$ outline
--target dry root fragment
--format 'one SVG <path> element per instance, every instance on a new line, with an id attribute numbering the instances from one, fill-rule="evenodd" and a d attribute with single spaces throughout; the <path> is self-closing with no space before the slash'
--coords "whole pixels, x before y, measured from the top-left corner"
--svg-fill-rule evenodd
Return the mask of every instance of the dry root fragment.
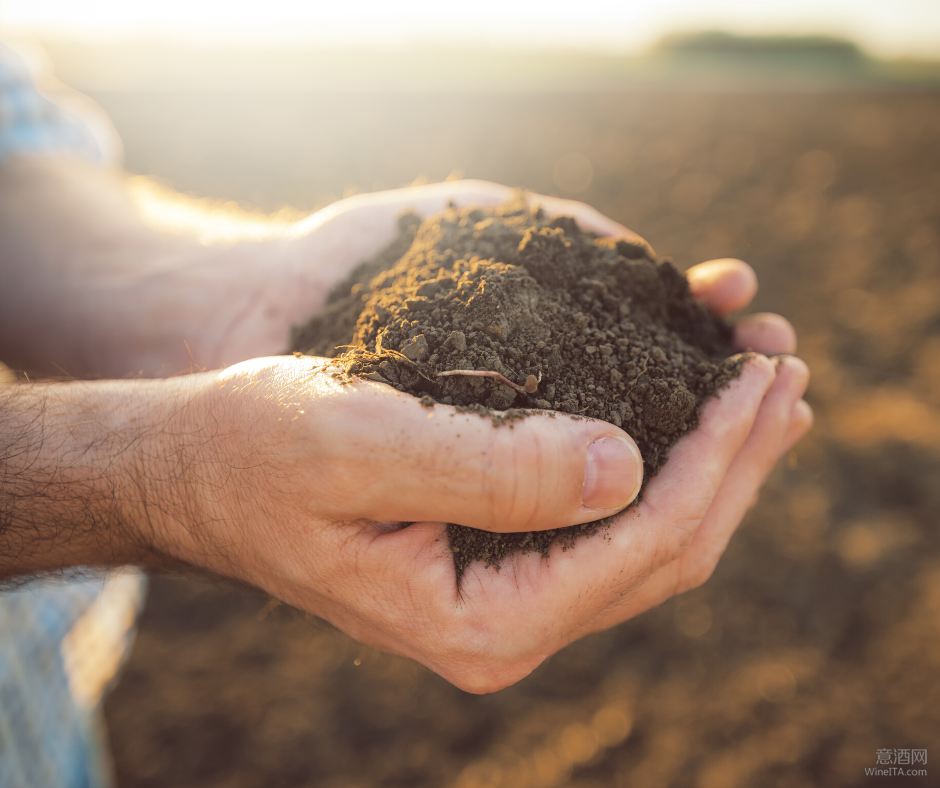
<path id="1" fill-rule="evenodd" d="M 492 377 L 509 386 L 520 393 L 531 394 L 536 392 L 539 382 L 535 375 L 529 375 L 526 380 L 525 384 L 521 386 L 513 382 L 500 373 L 494 371 L 482 370 L 451 370 L 437 373 L 439 377 L 445 376 L 460 375 L 482 377 Z"/>

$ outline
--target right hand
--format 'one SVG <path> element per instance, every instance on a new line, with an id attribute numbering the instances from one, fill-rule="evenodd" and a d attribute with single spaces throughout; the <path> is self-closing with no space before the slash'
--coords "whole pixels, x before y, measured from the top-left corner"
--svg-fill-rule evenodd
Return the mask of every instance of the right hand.
<path id="1" fill-rule="evenodd" d="M 587 447 L 600 438 L 619 438 L 622 446 L 633 444 L 625 433 L 607 422 L 535 415 L 507 428 L 442 405 L 427 409 L 415 399 L 368 380 L 341 385 L 309 358 L 261 359 L 221 371 L 167 381 L 181 407 L 145 451 L 154 461 L 139 521 L 149 523 L 157 551 L 249 583 L 328 620 L 361 641 L 414 658 L 469 692 L 490 692 L 519 680 L 555 651 L 586 633 L 609 627 L 703 581 L 712 571 L 730 537 L 776 460 L 810 425 L 800 398 L 808 380 L 805 364 L 789 357 L 778 364 L 757 355 L 746 363 L 743 374 L 705 408 L 700 428 L 674 446 L 669 462 L 648 485 L 641 504 L 617 517 L 607 539 L 582 540 L 567 552 L 555 547 L 547 561 L 535 553 L 508 559 L 499 573 L 475 563 L 468 568 L 458 589 L 442 521 L 506 531 L 557 527 L 597 519 L 622 508 L 635 494 L 641 471 L 629 452 L 606 473 L 599 500 L 585 501 Z M 755 331 L 750 321 L 750 344 L 767 353 L 791 350 L 792 330 Z M 729 273 L 697 286 L 706 299 L 722 300 Z M 403 530 L 393 524 L 401 520 L 415 523 Z"/>

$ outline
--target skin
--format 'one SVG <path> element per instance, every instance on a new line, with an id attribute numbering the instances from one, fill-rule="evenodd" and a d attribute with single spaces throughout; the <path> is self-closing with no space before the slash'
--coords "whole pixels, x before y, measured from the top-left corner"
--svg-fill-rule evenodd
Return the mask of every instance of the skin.
<path id="1" fill-rule="evenodd" d="M 505 187 L 474 181 L 440 184 L 344 200 L 261 241 L 207 246 L 148 227 L 137 215 L 119 176 L 90 170 L 77 163 L 18 160 L 0 167 L 0 229 L 10 237 L 0 264 L 11 285 L 0 298 L 0 355 L 23 368 L 63 367 L 74 374 L 119 377 L 140 369 L 153 376 L 187 367 L 224 369 L 168 378 L 18 385 L 0 394 L 0 578 L 77 565 L 189 565 L 247 582 L 330 621 L 362 642 L 410 656 L 469 692 L 491 692 L 514 683 L 567 643 L 630 618 L 706 580 L 774 464 L 810 427 L 813 415 L 801 398 L 808 381 L 808 368 L 795 357 L 749 356 L 742 376 L 704 409 L 700 428 L 680 441 L 639 505 L 617 515 L 609 539 L 582 540 L 572 551 L 512 557 L 498 573 L 472 564 L 457 588 L 442 521 L 505 532 L 560 527 L 613 514 L 634 499 L 643 472 L 632 439 L 610 423 L 540 415 L 504 428 L 440 404 L 429 411 L 412 398 L 370 380 L 344 384 L 323 370 L 324 359 L 278 357 L 290 327 L 322 302 L 331 285 L 395 236 L 395 219 L 406 207 L 428 215 L 449 202 L 495 204 L 509 195 Z M 721 259 L 689 270 L 692 291 L 720 315 L 748 305 L 758 287 L 752 270 L 741 261 Z M 752 315 L 737 323 L 736 345 L 765 354 L 793 354 L 796 334 L 779 315 Z M 533 195 L 548 212 L 573 215 L 587 230 L 641 240 L 627 229 L 580 203 Z M 587 459 L 596 446 L 605 446 L 596 463 Z"/>

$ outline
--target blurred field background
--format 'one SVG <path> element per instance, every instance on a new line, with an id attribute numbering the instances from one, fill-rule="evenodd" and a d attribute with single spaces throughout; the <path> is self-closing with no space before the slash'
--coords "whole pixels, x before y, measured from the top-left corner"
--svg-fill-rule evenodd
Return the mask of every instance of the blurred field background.
<path id="1" fill-rule="evenodd" d="M 940 213 L 940 70 L 934 62 L 877 60 L 845 42 L 710 36 L 673 39 L 645 58 L 540 53 L 516 56 L 469 49 L 370 56 L 322 55 L 303 77 L 267 85 L 264 68 L 291 53 L 225 55 L 148 44 L 155 53 L 126 85 L 129 54 L 52 40 L 45 43 L 64 80 L 88 91 L 110 114 L 125 143 L 127 168 L 163 179 L 179 190 L 264 210 L 313 209 L 347 194 L 463 174 L 584 200 L 640 233 L 683 268 L 720 255 L 740 257 L 755 266 L 762 285 L 753 309 L 783 312 L 795 325 L 813 378 L 807 397 L 818 415 L 815 431 L 780 465 L 708 585 L 622 626 L 570 646 L 516 686 L 486 698 L 467 695 L 409 661 L 361 647 L 327 625 L 249 590 L 198 578 L 156 576 L 126 674 L 105 705 L 120 786 L 317 786 L 321 788 L 690 786 L 865 786 L 890 782 L 864 776 L 881 748 L 918 748 L 940 758 Z M 187 56 L 210 62 L 188 86 L 179 84 Z"/>

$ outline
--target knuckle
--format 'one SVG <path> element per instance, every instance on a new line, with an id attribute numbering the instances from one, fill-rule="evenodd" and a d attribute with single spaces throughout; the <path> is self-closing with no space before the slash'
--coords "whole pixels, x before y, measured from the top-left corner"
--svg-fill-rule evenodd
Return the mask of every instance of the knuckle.
<path id="1" fill-rule="evenodd" d="M 550 449 L 535 432 L 518 431 L 498 436 L 490 450 L 488 465 L 484 480 L 488 519 L 492 525 L 505 527 L 516 530 L 523 530 L 538 521 L 545 506 L 547 490 L 543 489 L 544 470 L 551 461 Z"/>
<path id="2" fill-rule="evenodd" d="M 695 533 L 700 522 L 699 518 L 684 518 L 682 519 L 674 519 L 671 524 L 669 534 L 665 537 L 659 550 L 654 568 L 660 568 L 682 558 L 692 543 Z"/>
<path id="3" fill-rule="evenodd" d="M 712 576 L 717 565 L 717 560 L 698 561 L 688 576 L 687 586 L 687 590 L 691 590 L 699 587 L 705 584 Z"/>
<path id="4" fill-rule="evenodd" d="M 692 523 L 696 525 L 704 518 L 717 494 L 720 480 L 703 475 L 700 479 L 696 480 L 692 488 L 686 492 L 685 499 L 682 506 L 678 507 L 673 519 L 678 523 Z M 694 533 L 694 526 L 691 531 Z"/>
<path id="5" fill-rule="evenodd" d="M 656 558 L 656 568 L 664 566 L 682 557 L 691 545 L 713 497 L 709 491 L 696 496 L 678 511 L 674 512 L 666 511 L 661 512 L 661 519 L 668 523 L 668 528 L 665 532 L 660 543 Z"/>
<path id="6" fill-rule="evenodd" d="M 688 541 L 683 541 L 683 549 L 687 547 L 698 526 L 705 517 L 717 494 L 719 484 L 711 478 L 703 478 L 697 482 L 698 490 L 690 494 L 684 505 L 675 514 L 673 520 L 678 530 L 682 531 Z"/>
<path id="7" fill-rule="evenodd" d="M 681 566 L 677 576 L 677 580 L 673 596 L 685 593 L 701 586 L 711 578 L 717 565 L 717 558 L 710 559 L 696 560 L 689 565 L 685 563 Z"/>

